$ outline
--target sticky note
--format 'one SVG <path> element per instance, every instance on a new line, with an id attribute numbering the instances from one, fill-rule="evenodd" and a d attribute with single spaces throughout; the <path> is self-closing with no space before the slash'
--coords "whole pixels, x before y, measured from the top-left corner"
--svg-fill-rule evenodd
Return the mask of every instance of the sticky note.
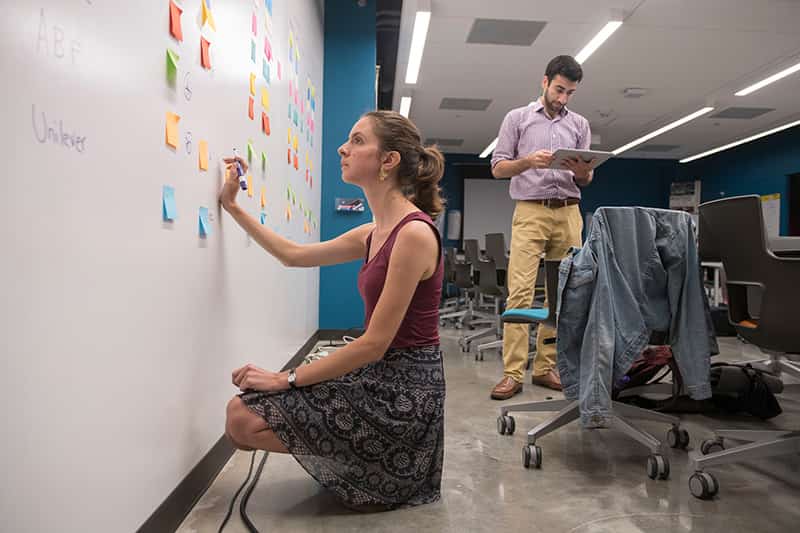
<path id="1" fill-rule="evenodd" d="M 250 93 L 253 97 L 254 96 L 256 95 L 255 86 L 256 75 L 254 73 L 250 73 Z"/>
<path id="2" fill-rule="evenodd" d="M 272 51 L 271 44 L 270 44 L 268 36 L 265 36 L 264 53 L 268 61 L 271 61 L 272 57 Z"/>
<path id="3" fill-rule="evenodd" d="M 263 132 L 267 135 L 270 135 L 270 126 L 269 117 L 265 114 L 267 113 L 262 112 L 262 128 Z"/>
<path id="4" fill-rule="evenodd" d="M 166 65 L 167 79 L 170 84 L 173 85 L 175 84 L 177 76 L 177 72 L 179 57 L 177 53 L 172 50 L 168 48 L 166 51 Z"/>
<path id="5" fill-rule="evenodd" d="M 210 27 L 216 31 L 215 23 L 213 17 L 212 13 L 210 11 L 210 3 L 206 0 L 202 0 L 201 13 L 201 25 L 205 25 L 207 22 Z"/>
<path id="6" fill-rule="evenodd" d="M 205 69 L 211 69 L 211 63 L 210 59 L 209 48 L 210 42 L 201 36 L 201 66 Z"/>
<path id="7" fill-rule="evenodd" d="M 294 109 L 293 114 L 293 123 L 296 125 L 294 126 L 298 126 L 298 116 L 297 109 Z"/>
<path id="8" fill-rule="evenodd" d="M 273 4 L 272 0 L 265 0 L 265 6 L 269 14 L 272 15 L 272 4 Z"/>
<path id="9" fill-rule="evenodd" d="M 299 167 L 298 158 L 296 154 L 295 153 L 294 158 L 293 166 L 296 170 L 300 168 Z"/>
<path id="10" fill-rule="evenodd" d="M 251 40 L 251 61 L 256 64 L 256 44 L 254 40 Z"/>
<path id="11" fill-rule="evenodd" d="M 292 162 L 291 153 L 291 149 L 290 147 L 287 151 L 287 157 L 288 163 L 290 166 Z"/>
<path id="12" fill-rule="evenodd" d="M 262 169 L 266 169 L 267 161 L 267 157 L 266 152 L 264 152 L 262 151 L 261 153 Z"/>
<path id="13" fill-rule="evenodd" d="M 269 112 L 270 104 L 269 93 L 267 89 L 262 87 L 261 92 L 261 104 L 265 111 Z"/>
<path id="14" fill-rule="evenodd" d="M 199 166 L 200 170 L 208 170 L 208 142 L 202 139 L 199 143 Z"/>
<path id="15" fill-rule="evenodd" d="M 251 95 L 249 98 L 248 113 L 249 118 L 252 120 L 254 119 L 254 99 Z"/>
<path id="16" fill-rule="evenodd" d="M 287 131 L 287 141 L 290 146 L 292 142 L 292 137 L 291 128 L 288 128 Z"/>
<path id="17" fill-rule="evenodd" d="M 270 76 L 270 67 L 268 62 L 265 58 L 263 61 L 262 68 L 262 75 L 266 83 L 270 84 L 271 83 Z"/>
<path id="18" fill-rule="evenodd" d="M 307 220 L 304 220 L 304 231 L 305 233 L 309 233 L 310 232 Z"/>
<path id="19" fill-rule="evenodd" d="M 285 214 L 287 222 L 290 221 L 291 221 L 291 209 L 289 205 L 287 204 L 286 210 Z"/>
<path id="20" fill-rule="evenodd" d="M 175 198 L 175 192 L 174 187 L 170 186 L 164 185 L 162 191 L 162 216 L 164 221 L 171 221 L 177 219 L 177 212 Z"/>
<path id="21" fill-rule="evenodd" d="M 170 0 L 170 33 L 176 40 L 181 41 L 183 40 L 181 21 L 182 8 L 179 7 L 174 1 L 175 0 Z"/>
<path id="22" fill-rule="evenodd" d="M 249 173 L 247 176 L 247 184 L 248 188 L 247 193 L 248 197 L 252 198 L 254 195 L 252 183 L 252 177 Z"/>
<path id="23" fill-rule="evenodd" d="M 261 212 L 260 215 L 260 224 L 265 225 L 266 223 L 266 214 L 265 212 Z"/>
<path id="24" fill-rule="evenodd" d="M 261 208 L 264 208 L 266 205 L 266 190 L 264 186 L 261 187 L 260 202 Z"/>
<path id="25" fill-rule="evenodd" d="M 255 12 L 253 12 L 251 21 L 252 31 L 253 35 L 256 36 L 257 34 L 257 17 Z"/>
<path id="26" fill-rule="evenodd" d="M 198 227 L 199 235 L 204 237 L 210 235 L 211 231 L 211 227 L 209 221 L 209 213 L 208 208 L 204 207 L 199 207 Z"/>
<path id="27" fill-rule="evenodd" d="M 292 145 L 295 152 L 296 151 L 298 150 L 298 138 L 296 134 L 294 134 Z"/>
<path id="28" fill-rule="evenodd" d="M 249 140 L 247 146 L 247 153 L 248 163 L 252 162 L 253 156 L 255 151 L 251 140 Z"/>
<path id="29" fill-rule="evenodd" d="M 181 117 L 171 112 L 166 112 L 166 144 L 172 147 L 177 149 L 178 141 L 178 123 Z"/>
<path id="30" fill-rule="evenodd" d="M 281 65 L 280 61 L 277 61 L 277 72 L 278 80 L 281 80 L 282 78 L 281 69 Z"/>

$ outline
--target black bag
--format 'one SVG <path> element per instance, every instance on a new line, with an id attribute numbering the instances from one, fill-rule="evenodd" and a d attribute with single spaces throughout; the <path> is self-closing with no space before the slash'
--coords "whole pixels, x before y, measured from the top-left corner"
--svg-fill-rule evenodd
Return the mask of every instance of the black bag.
<path id="1" fill-rule="evenodd" d="M 716 363 L 711 365 L 712 402 L 720 409 L 732 413 L 745 412 L 764 420 L 775 417 L 783 412 L 773 392 L 781 392 L 783 383 L 773 375 L 752 367 L 750 364 L 742 365 L 737 365 L 725 363 Z"/>

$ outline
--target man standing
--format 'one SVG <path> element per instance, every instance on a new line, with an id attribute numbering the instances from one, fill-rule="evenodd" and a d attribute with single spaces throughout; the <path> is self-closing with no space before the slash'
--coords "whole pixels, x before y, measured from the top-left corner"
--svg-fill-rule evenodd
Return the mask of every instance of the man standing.
<path id="1" fill-rule="evenodd" d="M 582 78 L 582 68 L 570 55 L 552 58 L 547 66 L 543 80 L 541 97 L 527 106 L 511 110 L 503 120 L 491 162 L 493 177 L 510 179 L 510 195 L 516 202 L 512 223 L 511 251 L 509 263 L 507 308 L 526 308 L 531 306 L 540 258 L 562 259 L 572 246 L 581 246 L 582 218 L 579 206 L 581 195 L 580 188 L 591 183 L 593 174 L 589 164 L 577 160 L 566 162 L 567 170 L 548 169 L 558 148 L 589 149 L 591 138 L 589 123 L 584 117 L 565 107 Z M 504 377 L 492 390 L 491 398 L 501 400 L 507 399 L 521 391 L 529 348 L 529 325 L 507 323 L 504 327 L 503 349 Z M 532 383 L 557 390 L 562 390 L 556 366 L 555 330 L 540 325 L 537 336 L 537 349 L 533 367 Z"/>

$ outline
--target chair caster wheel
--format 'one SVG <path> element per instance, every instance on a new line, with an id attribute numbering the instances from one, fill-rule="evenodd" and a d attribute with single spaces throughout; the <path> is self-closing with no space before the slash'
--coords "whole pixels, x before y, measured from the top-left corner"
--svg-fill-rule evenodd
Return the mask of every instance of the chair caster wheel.
<path id="1" fill-rule="evenodd" d="M 673 448 L 686 449 L 688 446 L 690 440 L 688 432 L 684 429 L 680 429 L 677 427 L 672 427 L 667 434 L 667 441 L 670 447 Z"/>
<path id="2" fill-rule="evenodd" d="M 707 500 L 713 498 L 718 492 L 719 488 L 719 484 L 715 477 L 711 474 L 706 472 L 698 471 L 693 474 L 689 479 L 689 486 L 691 494 L 700 499 Z"/>
<path id="3" fill-rule="evenodd" d="M 531 444 L 523 446 L 523 465 L 526 469 L 531 468 L 541 468 L 542 456 L 542 449 L 537 445 L 529 445 Z"/>
<path id="4" fill-rule="evenodd" d="M 715 439 L 709 439 L 705 440 L 701 443 L 700 450 L 703 455 L 707 455 L 713 453 L 724 450 L 724 445 L 722 439 L 717 438 Z"/>
<path id="5" fill-rule="evenodd" d="M 499 435 L 513 435 L 515 428 L 515 421 L 513 417 L 508 415 L 502 415 L 497 418 L 497 427 Z"/>
<path id="6" fill-rule="evenodd" d="M 484 360 L 484 356 L 482 352 L 479 352 L 475 354 L 475 360 L 478 361 L 482 361 Z"/>
<path id="7" fill-rule="evenodd" d="M 670 470 L 669 463 L 666 457 L 659 454 L 653 454 L 647 457 L 647 474 L 649 478 L 656 479 L 665 480 L 669 478 Z"/>

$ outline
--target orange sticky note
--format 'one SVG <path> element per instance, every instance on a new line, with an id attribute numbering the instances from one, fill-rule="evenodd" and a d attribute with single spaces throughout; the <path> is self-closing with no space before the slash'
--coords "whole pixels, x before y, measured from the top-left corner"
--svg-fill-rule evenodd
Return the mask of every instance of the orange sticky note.
<path id="1" fill-rule="evenodd" d="M 171 112 L 166 112 L 166 144 L 174 148 L 177 148 L 178 142 L 178 123 L 181 117 Z"/>
<path id="2" fill-rule="evenodd" d="M 254 96 L 256 95 L 255 86 L 255 81 L 256 77 L 254 73 L 250 73 L 250 93 L 253 97 Z"/>
<path id="3" fill-rule="evenodd" d="M 199 143 L 199 168 L 202 170 L 208 170 L 208 142 L 202 139 Z"/>
<path id="4" fill-rule="evenodd" d="M 267 113 L 262 112 L 262 129 L 266 135 L 270 135 L 270 126 L 269 117 L 265 114 Z"/>
<path id="5" fill-rule="evenodd" d="M 266 88 L 262 88 L 261 91 L 261 104 L 265 111 L 269 111 L 270 104 L 269 103 L 269 94 Z"/>
<path id="6" fill-rule="evenodd" d="M 261 188 L 260 203 L 262 209 L 266 206 L 266 193 L 265 188 L 263 185 Z"/>
<path id="7" fill-rule="evenodd" d="M 287 161 L 290 166 L 292 164 L 291 153 L 291 149 L 290 147 L 287 151 Z"/>
<path id="8" fill-rule="evenodd" d="M 287 203 L 286 212 L 286 220 L 289 221 L 291 220 L 291 210 L 289 205 Z"/>
<path id="9" fill-rule="evenodd" d="M 252 198 L 254 195 L 252 183 L 252 177 L 249 173 L 247 176 L 247 184 L 248 188 L 247 193 L 248 197 Z"/>
<path id="10" fill-rule="evenodd" d="M 249 97 L 249 101 L 248 114 L 249 117 L 252 121 L 254 118 L 254 101 L 253 97 Z"/>
<path id="11" fill-rule="evenodd" d="M 181 19 L 182 9 L 172 0 L 170 0 L 170 33 L 176 40 L 181 41 L 183 40 L 181 23 Z"/>
<path id="12" fill-rule="evenodd" d="M 210 44 L 208 40 L 201 36 L 201 63 L 202 67 L 206 69 L 210 69 L 211 65 L 209 51 L 209 46 Z"/>
<path id="13" fill-rule="evenodd" d="M 299 169 L 299 164 L 297 155 L 295 153 L 294 158 L 294 160 L 293 165 L 296 170 Z"/>

